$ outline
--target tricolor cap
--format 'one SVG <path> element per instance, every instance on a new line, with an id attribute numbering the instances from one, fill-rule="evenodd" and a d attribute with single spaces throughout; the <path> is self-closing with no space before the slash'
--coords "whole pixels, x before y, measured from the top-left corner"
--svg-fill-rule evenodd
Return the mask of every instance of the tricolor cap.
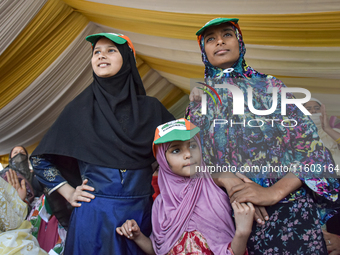
<path id="1" fill-rule="evenodd" d="M 93 48 L 94 46 L 94 45 L 100 37 L 105 37 L 117 44 L 123 44 L 127 42 L 128 45 L 133 52 L 136 59 L 136 56 L 135 49 L 130 39 L 126 36 L 122 34 L 114 33 L 97 33 L 99 34 L 95 34 L 87 36 L 86 39 L 87 41 L 91 42 Z"/>
<path id="2" fill-rule="evenodd" d="M 218 25 L 224 23 L 232 22 L 232 23 L 236 25 L 238 23 L 239 19 L 235 18 L 222 18 L 218 17 L 220 18 L 216 18 L 209 21 L 199 30 L 196 33 L 197 36 L 201 35 L 208 27 Z"/>
<path id="3" fill-rule="evenodd" d="M 196 126 L 189 121 L 183 118 L 180 119 L 168 122 L 164 124 L 158 126 L 155 132 L 155 135 L 153 145 L 153 152 L 155 157 L 156 155 L 155 151 L 156 152 L 155 148 L 157 144 L 165 143 L 173 141 L 185 141 L 189 140 L 196 135 L 200 131 L 199 127 Z"/>

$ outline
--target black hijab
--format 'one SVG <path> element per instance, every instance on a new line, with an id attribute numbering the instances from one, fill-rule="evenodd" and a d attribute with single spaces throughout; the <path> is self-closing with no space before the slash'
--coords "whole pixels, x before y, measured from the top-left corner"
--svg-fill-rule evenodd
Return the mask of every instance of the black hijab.
<path id="1" fill-rule="evenodd" d="M 66 156 L 101 166 L 122 169 L 141 169 L 155 161 L 152 152 L 152 143 L 155 129 L 159 124 L 175 119 L 156 98 L 146 96 L 142 81 L 138 72 L 134 56 L 130 48 L 126 44 L 116 45 L 123 58 L 123 63 L 119 72 L 114 76 L 107 78 L 102 78 L 93 73 L 93 83 L 68 104 L 32 154 L 32 156 L 46 154 Z"/>

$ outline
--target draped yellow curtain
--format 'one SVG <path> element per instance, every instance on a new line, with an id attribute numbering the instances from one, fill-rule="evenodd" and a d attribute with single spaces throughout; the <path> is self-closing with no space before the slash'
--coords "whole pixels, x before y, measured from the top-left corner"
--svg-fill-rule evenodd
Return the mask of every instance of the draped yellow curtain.
<path id="1" fill-rule="evenodd" d="M 0 71 L 1 75 L 0 80 L 0 109 L 12 100 L 36 79 L 69 45 L 86 26 L 89 21 L 81 14 L 76 12 L 70 7 L 60 0 L 49 0 L 43 7 L 37 15 L 0 57 Z"/>
<path id="2" fill-rule="evenodd" d="M 240 25 L 245 38 L 245 42 L 249 44 L 259 44 L 283 46 L 302 46 L 306 47 L 315 46 L 329 47 L 334 46 L 340 46 L 340 12 L 315 13 L 291 14 L 258 14 L 254 15 L 246 14 L 231 15 L 240 19 Z M 212 15 L 202 14 L 177 13 L 146 10 L 96 3 L 83 0 L 63 0 L 68 4 L 82 13 L 90 20 L 100 24 L 118 29 L 144 34 L 182 39 L 195 40 L 195 34 L 197 30 L 209 20 L 221 16 L 228 16 L 225 14 L 216 14 Z"/>

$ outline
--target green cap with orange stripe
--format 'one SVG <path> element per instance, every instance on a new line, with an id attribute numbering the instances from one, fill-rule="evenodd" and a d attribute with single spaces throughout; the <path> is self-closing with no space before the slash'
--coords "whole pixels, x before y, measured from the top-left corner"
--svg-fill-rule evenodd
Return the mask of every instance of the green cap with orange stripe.
<path id="1" fill-rule="evenodd" d="M 133 52 L 136 59 L 136 56 L 135 49 L 130 39 L 126 36 L 122 34 L 114 33 L 97 33 L 99 34 L 95 34 L 87 36 L 86 39 L 87 41 L 91 42 L 93 48 L 94 45 L 100 37 L 105 37 L 117 44 L 122 44 L 127 43 L 130 48 Z"/>
<path id="2" fill-rule="evenodd" d="M 155 146 L 158 144 L 165 143 L 173 141 L 185 141 L 189 140 L 196 135 L 200 131 L 199 127 L 196 126 L 189 121 L 183 118 L 180 119 L 168 122 L 157 127 L 155 134 L 153 145 L 153 152 L 155 156 Z"/>

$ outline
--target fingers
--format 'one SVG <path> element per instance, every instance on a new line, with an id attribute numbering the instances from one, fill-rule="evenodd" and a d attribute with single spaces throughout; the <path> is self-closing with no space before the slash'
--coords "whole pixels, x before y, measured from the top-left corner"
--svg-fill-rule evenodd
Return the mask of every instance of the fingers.
<path id="1" fill-rule="evenodd" d="M 128 238 L 133 238 L 133 231 L 134 231 L 138 230 L 138 226 L 135 220 L 128 220 L 120 227 L 116 228 L 116 232 L 121 235 L 123 235 Z"/>
<path id="2" fill-rule="evenodd" d="M 241 179 L 241 180 L 245 182 L 251 183 L 254 182 L 249 179 L 249 178 L 242 174 L 238 172 L 235 174 L 235 175 Z"/>
<path id="3" fill-rule="evenodd" d="M 258 207 L 262 215 L 267 222 L 269 220 L 269 216 L 265 208 L 266 207 L 260 206 Z"/>
<path id="4" fill-rule="evenodd" d="M 83 185 L 77 187 L 81 187 L 82 190 L 94 191 L 94 188 L 90 186 L 86 185 L 88 183 L 88 179 L 85 179 L 82 184 Z"/>
<path id="5" fill-rule="evenodd" d="M 16 190 L 20 187 L 17 175 L 15 171 L 11 169 L 8 169 L 10 170 L 6 172 L 6 175 L 8 183 L 12 185 Z"/>
<path id="6" fill-rule="evenodd" d="M 235 201 L 231 203 L 232 209 L 233 207 L 234 212 L 239 210 L 239 208 L 240 204 L 236 201 Z"/>
<path id="7" fill-rule="evenodd" d="M 26 190 L 26 184 L 25 180 L 22 180 L 21 183 L 21 188 L 25 190 Z"/>
<path id="8" fill-rule="evenodd" d="M 240 184 L 233 186 L 230 190 L 229 195 L 231 198 L 234 194 L 235 193 L 243 189 L 245 186 L 244 184 Z"/>
<path id="9" fill-rule="evenodd" d="M 259 208 L 259 207 L 256 206 L 255 209 L 254 220 L 258 223 L 262 225 L 266 224 L 265 223 L 264 218 Z"/>

